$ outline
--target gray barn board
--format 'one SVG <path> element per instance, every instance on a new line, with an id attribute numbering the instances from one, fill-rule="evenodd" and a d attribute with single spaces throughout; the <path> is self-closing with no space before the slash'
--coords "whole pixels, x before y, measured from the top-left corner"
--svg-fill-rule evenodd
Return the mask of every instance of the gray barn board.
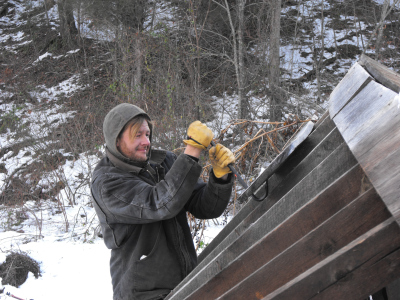
<path id="1" fill-rule="evenodd" d="M 271 163 L 271 167 L 263 172 L 237 201 L 249 200 L 238 213 L 200 254 L 198 266 L 168 295 L 167 300 L 194 299 L 356 299 L 365 300 L 372 294 L 374 299 L 382 299 L 384 293 L 389 300 L 400 299 L 400 83 L 400 75 L 364 55 L 352 67 L 330 95 L 329 108 L 319 121 L 309 128 L 311 132 L 304 141 L 289 143 L 286 154 Z M 260 197 L 266 185 L 268 189 L 268 196 L 261 202 L 251 200 L 251 192 Z"/>

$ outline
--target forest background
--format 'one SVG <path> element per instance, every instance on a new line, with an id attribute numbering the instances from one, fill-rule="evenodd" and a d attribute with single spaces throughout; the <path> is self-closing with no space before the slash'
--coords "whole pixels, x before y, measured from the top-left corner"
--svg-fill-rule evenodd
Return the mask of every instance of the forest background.
<path id="1" fill-rule="evenodd" d="M 396 71 L 400 72 L 400 0 L 276 0 L 187 0 L 183 1 L 119 0 L 0 0 L 0 249 L 5 254 L 30 248 L 22 245 L 37 243 L 51 236 L 53 242 L 69 241 L 95 244 L 101 240 L 101 233 L 91 204 L 89 185 L 93 168 L 105 152 L 101 126 L 105 115 L 112 107 L 122 102 L 134 103 L 148 112 L 154 121 L 153 147 L 181 152 L 187 127 L 194 120 L 201 120 L 213 129 L 216 140 L 232 149 L 237 157 L 236 167 L 247 182 L 251 183 L 276 156 L 304 121 L 317 120 L 327 109 L 330 93 L 361 55 L 365 54 Z M 197 220 L 188 215 L 196 248 L 200 251 L 208 243 L 206 232 L 225 224 L 244 204 L 237 201 L 243 189 L 238 185 L 223 218 L 211 221 Z M 205 155 L 200 162 L 205 166 L 202 178 L 207 179 L 208 161 Z"/>

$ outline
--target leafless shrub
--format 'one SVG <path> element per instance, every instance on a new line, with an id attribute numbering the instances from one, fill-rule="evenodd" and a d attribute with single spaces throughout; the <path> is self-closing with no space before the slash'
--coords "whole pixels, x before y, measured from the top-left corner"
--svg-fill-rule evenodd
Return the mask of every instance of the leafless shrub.
<path id="1" fill-rule="evenodd" d="M 6 257 L 6 261 L 0 265 L 0 276 L 2 279 L 2 284 L 4 285 L 8 284 L 13 286 L 18 287 L 23 284 L 26 280 L 29 272 L 33 273 L 36 279 L 41 275 L 40 267 L 38 262 L 29 257 L 27 253 L 21 252 L 12 252 Z"/>

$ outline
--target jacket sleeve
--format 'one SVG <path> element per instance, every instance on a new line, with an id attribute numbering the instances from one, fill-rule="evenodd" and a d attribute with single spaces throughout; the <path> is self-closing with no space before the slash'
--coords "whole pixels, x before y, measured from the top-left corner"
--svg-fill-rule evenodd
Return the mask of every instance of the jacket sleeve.
<path id="1" fill-rule="evenodd" d="M 178 214 L 184 207 L 192 194 L 202 169 L 199 164 L 185 155 L 180 155 L 173 164 L 171 168 L 163 180 L 155 185 L 151 185 L 136 175 L 131 174 L 127 177 L 126 172 L 106 172 L 98 176 L 92 183 L 92 194 L 97 204 L 107 217 L 107 223 L 143 224 L 171 218 Z"/>
<path id="2" fill-rule="evenodd" d="M 199 219 L 207 219 L 216 218 L 222 215 L 227 206 L 230 199 L 231 194 L 233 185 L 233 176 L 229 175 L 228 181 L 222 183 L 217 180 L 211 169 L 209 179 L 207 184 L 199 180 L 190 198 L 185 207 L 186 210 Z"/>

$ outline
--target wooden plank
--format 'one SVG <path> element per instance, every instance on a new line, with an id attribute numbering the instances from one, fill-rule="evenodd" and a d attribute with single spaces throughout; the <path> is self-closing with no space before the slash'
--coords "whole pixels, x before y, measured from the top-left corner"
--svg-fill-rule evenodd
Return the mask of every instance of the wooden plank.
<path id="1" fill-rule="evenodd" d="M 384 100 L 377 102 L 381 104 L 381 108 L 374 108 L 375 115 L 369 119 L 361 117 L 359 119 L 365 121 L 358 124 L 355 119 L 352 126 L 342 126 L 338 121 L 346 118 L 343 116 L 334 119 L 339 129 L 346 128 L 341 132 L 349 147 L 370 179 L 380 195 L 400 225 L 400 199 L 398 196 L 400 192 L 400 160 L 400 99 L 391 91 L 387 89 L 386 98 L 391 101 Z M 370 104 L 370 102 L 365 102 L 363 110 L 359 109 L 360 116 L 365 115 L 370 115 L 373 113 L 368 107 L 375 106 L 374 102 Z M 348 109 L 343 109 L 341 114 L 349 114 Z"/>
<path id="2" fill-rule="evenodd" d="M 365 126 L 369 124 L 372 120 L 376 120 L 378 112 L 384 107 L 390 103 L 392 98 L 398 95 L 375 81 L 371 81 L 337 114 L 333 120 L 341 133 L 346 135 L 345 139 L 347 142 L 362 131 L 363 131 Z"/>
<path id="3" fill-rule="evenodd" d="M 272 231 L 268 233 L 255 244 L 240 255 L 241 245 L 234 243 L 225 250 L 234 253 L 238 253 L 237 257 L 215 276 L 189 296 L 187 299 L 215 299 L 246 278 L 277 256 L 281 258 L 280 253 L 288 248 L 294 243 L 303 237 L 351 202 L 354 199 L 367 187 L 372 187 L 365 178 L 365 175 L 360 166 L 356 166 L 335 182 L 279 225 Z M 305 253 L 299 252 L 288 259 L 293 259 L 297 261 L 288 268 L 285 265 L 283 277 L 286 278 L 295 272 L 299 272 L 301 268 L 298 267 L 298 254 L 302 253 L 301 258 L 306 260 Z M 329 248 L 325 243 L 323 247 L 323 255 L 327 255 L 346 240 L 343 237 L 340 242 Z M 351 211 L 351 218 L 355 218 L 360 212 L 364 218 L 367 210 L 363 207 L 353 215 L 354 208 Z M 250 235 L 246 232 L 238 242 L 245 245 L 252 245 L 245 237 Z M 279 282 L 278 273 L 274 270 L 270 270 L 274 276 L 273 282 Z M 379 209 L 377 205 L 372 205 L 376 210 L 374 212 L 376 219 L 372 222 L 377 222 Z M 380 201 L 381 211 L 387 209 Z M 316 251 L 313 255 L 320 257 L 320 251 Z M 342 222 L 338 222 L 331 229 L 338 226 Z M 251 286 L 255 281 L 251 281 L 249 288 L 256 288 Z M 274 286 L 270 281 L 268 287 Z M 386 211 L 386 219 L 390 214 Z M 352 227 L 353 233 L 358 232 Z M 318 239 L 324 240 L 324 237 Z M 309 258 L 307 262 L 312 261 Z M 239 252 L 236 248 L 240 248 Z"/>
<path id="4" fill-rule="evenodd" d="M 368 166 L 363 169 L 367 170 L 370 178 L 373 178 L 373 184 L 378 192 L 397 221 L 400 225 L 400 180 L 400 147 L 399 149 L 383 159 L 377 164 L 374 167 Z"/>
<path id="5" fill-rule="evenodd" d="M 327 220 L 314 229 L 305 228 L 308 234 L 292 245 L 266 264 L 260 264 L 257 270 L 223 295 L 218 299 L 231 299 L 236 296 L 239 299 L 258 299 L 271 293 L 289 281 L 295 278 L 312 267 L 382 222 L 391 217 L 391 215 L 375 190 L 372 188 L 358 197 L 335 214 L 326 216 Z M 316 212 L 320 213 L 322 207 L 328 203 L 320 200 L 316 202 L 316 205 L 321 204 Z M 304 219 L 296 224 L 302 227 L 306 223 Z M 267 252 L 273 243 L 269 243 L 264 245 Z M 347 195 L 341 195 L 349 202 L 355 198 L 348 199 Z M 248 264 L 252 263 L 250 257 L 244 261 Z M 290 233 L 287 232 L 279 238 L 285 236 Z M 335 189 L 341 188 L 338 185 Z M 330 198 L 329 201 L 336 201 Z M 253 256 L 258 254 L 254 252 Z"/>
<path id="6" fill-rule="evenodd" d="M 340 110 L 361 90 L 363 89 L 365 85 L 369 83 L 373 78 L 366 72 L 364 68 L 357 63 L 355 63 L 349 70 L 345 76 L 331 93 L 329 103 L 329 113 L 332 120 Z"/>
<path id="7" fill-rule="evenodd" d="M 236 227 L 234 232 L 230 233 L 218 246 L 214 251 L 215 256 L 207 256 L 196 269 L 184 279 L 182 283 L 171 293 L 168 299 L 182 299 L 186 297 L 196 289 L 201 286 L 211 278 L 215 276 L 239 255 L 255 244 L 264 236 L 270 232 L 301 207 L 318 194 L 325 189 L 334 181 L 346 172 L 351 168 L 356 165 L 356 161 L 344 142 L 324 160 L 319 165 L 284 196 L 281 200 L 271 207 L 272 203 L 268 201 L 265 201 Z M 237 240 L 234 248 L 224 249 Z M 244 240 L 245 238 L 246 242 L 240 242 Z"/>
<path id="8" fill-rule="evenodd" d="M 314 126 L 314 128 L 316 128 L 324 121 L 325 121 L 326 118 L 329 117 L 329 110 L 327 110 L 317 121 Z"/>
<path id="9" fill-rule="evenodd" d="M 278 289 L 262 299 L 270 299 L 288 300 L 297 299 L 362 299 L 376 291 L 375 280 L 379 281 L 379 276 L 389 276 L 393 272 L 399 273 L 400 261 L 399 253 L 400 251 L 400 229 L 394 219 L 390 218 L 361 236 L 349 244 Z M 352 280 L 356 275 L 358 278 L 357 269 L 367 268 L 374 265 L 378 266 L 378 272 L 365 274 L 363 279 L 366 284 L 363 291 L 356 290 L 358 294 L 354 297 L 349 297 L 347 293 L 352 289 L 343 292 L 341 288 L 346 281 L 349 281 L 349 287 L 354 286 Z M 325 298 L 321 295 L 324 291 L 328 291 L 330 287 L 338 291 L 335 298 L 331 294 Z M 381 262 L 387 265 L 393 264 L 393 268 L 382 269 Z M 391 257 L 391 253 L 395 255 L 395 258 Z M 268 280 L 266 277 L 266 284 Z"/>
<path id="10" fill-rule="evenodd" d="M 359 63 L 362 66 L 373 76 L 375 80 L 397 93 L 400 93 L 400 75 L 383 65 L 363 54 L 360 58 Z"/>
<path id="11" fill-rule="evenodd" d="M 297 166 L 301 163 L 320 142 L 325 139 L 328 134 L 336 127 L 334 123 L 330 118 L 326 118 L 310 135 L 302 144 L 299 148 L 295 150 L 289 159 L 278 169 L 276 174 L 274 174 L 268 184 L 269 191 L 272 191 L 284 178 L 288 174 Z M 260 202 L 249 200 L 235 216 L 222 230 L 204 250 L 200 254 L 198 258 L 199 265 L 203 260 L 207 256 L 231 233 L 260 203 Z M 238 202 L 242 202 L 242 197 L 239 197 Z M 256 196 L 261 196 L 262 192 L 256 194 Z M 302 168 L 304 174 L 306 169 Z M 318 162 L 318 159 L 312 161 Z"/>

